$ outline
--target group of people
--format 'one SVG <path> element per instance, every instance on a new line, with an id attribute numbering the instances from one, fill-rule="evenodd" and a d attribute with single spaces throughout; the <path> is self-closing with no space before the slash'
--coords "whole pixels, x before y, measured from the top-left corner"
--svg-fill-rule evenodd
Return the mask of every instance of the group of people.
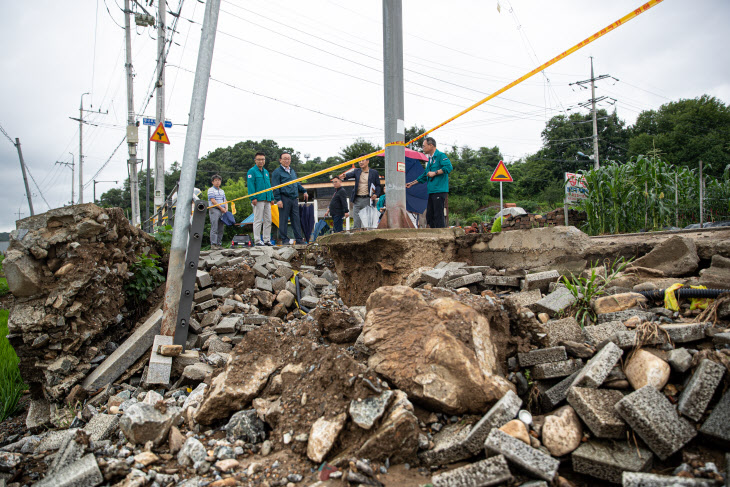
<path id="1" fill-rule="evenodd" d="M 279 158 L 279 166 L 270 174 L 266 167 L 266 154 L 257 152 L 254 159 L 255 165 L 247 172 L 247 187 L 254 214 L 254 245 L 273 245 L 270 238 L 272 221 L 271 205 L 274 201 L 279 209 L 279 239 L 283 245 L 288 243 L 288 219 L 292 222 L 295 243 L 305 244 L 300 223 L 298 199 L 300 193 L 307 202 L 308 195 L 305 189 L 299 182 L 272 190 L 270 188 L 298 179 L 296 172 L 291 166 L 291 153 L 283 152 Z M 357 167 L 332 178 L 334 193 L 324 217 L 332 216 L 334 233 L 343 231 L 343 219 L 350 216 L 346 190 L 342 187 L 342 181 L 354 179 L 355 183 L 350 196 L 355 229 L 364 227 L 359 213 L 368 206 L 383 206 L 385 202 L 378 171 L 369 167 L 369 159 L 362 159 Z M 431 228 L 445 228 L 444 209 L 449 187 L 449 173 L 454 169 L 447 155 L 436 149 L 436 141 L 431 137 L 425 137 L 422 150 L 429 158 L 425 169 L 419 177 L 407 183 L 406 189 L 418 184 L 428 184 L 428 201 L 426 215 L 427 224 Z M 224 224 L 221 218 L 228 210 L 224 191 L 220 188 L 222 180 L 219 175 L 213 175 L 212 186 L 208 191 L 208 199 L 211 205 L 210 211 L 211 229 L 210 234 L 211 248 L 221 248 Z"/>

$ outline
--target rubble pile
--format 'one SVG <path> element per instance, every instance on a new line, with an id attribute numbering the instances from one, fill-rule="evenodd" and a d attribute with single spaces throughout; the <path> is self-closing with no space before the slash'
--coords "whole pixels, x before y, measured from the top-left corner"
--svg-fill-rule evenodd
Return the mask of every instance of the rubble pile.
<path id="1" fill-rule="evenodd" d="M 558 225 L 565 226 L 565 213 L 563 208 L 558 208 L 543 215 L 537 214 L 508 215 L 503 218 L 501 229 L 502 231 L 519 230 L 554 226 Z M 580 227 L 586 222 L 587 216 L 585 212 L 572 209 L 568 209 L 568 220 L 570 224 L 576 227 Z"/>
<path id="2" fill-rule="evenodd" d="M 56 209 L 43 214 L 21 220 L 11 236 L 11 242 L 3 264 L 10 289 L 16 299 L 8 324 L 8 338 L 20 359 L 21 374 L 36 399 L 44 398 L 54 403 L 63 402 L 72 390 L 131 330 L 134 321 L 127 320 L 130 310 L 125 307 L 124 283 L 128 278 L 129 265 L 136 261 L 139 254 L 159 253 L 159 247 L 153 238 L 131 226 L 120 209 L 103 209 L 91 204 Z"/>
<path id="3" fill-rule="evenodd" d="M 172 374 L 168 384 L 154 384 L 154 365 L 118 371 L 103 387 L 96 383 L 107 358 L 93 377 L 88 399 L 73 410 L 71 427 L 6 439 L 0 449 L 0 470 L 13 472 L 18 485 L 221 486 L 252 485 L 292 487 L 331 480 L 357 485 L 485 486 L 490 485 L 721 485 L 730 478 L 723 469 L 730 466 L 730 294 L 722 294 L 704 309 L 690 309 L 692 303 L 682 298 L 677 312 L 643 294 L 672 284 L 697 285 L 704 279 L 721 280 L 730 269 L 722 255 L 710 263 L 692 259 L 692 244 L 674 241 L 654 250 L 667 258 L 648 255 L 620 273 L 603 295 L 590 302 L 596 320 L 582 325 L 574 318 L 577 302 L 557 270 L 528 273 L 519 268 L 503 269 L 446 261 L 414 271 L 401 286 L 381 286 L 358 306 L 346 306 L 340 297 L 340 281 L 327 259 L 291 247 L 230 249 L 201 253 L 186 351 L 171 358 Z M 585 276 L 606 275 L 605 266 L 585 270 Z M 159 311 L 145 322 L 159 321 Z"/>

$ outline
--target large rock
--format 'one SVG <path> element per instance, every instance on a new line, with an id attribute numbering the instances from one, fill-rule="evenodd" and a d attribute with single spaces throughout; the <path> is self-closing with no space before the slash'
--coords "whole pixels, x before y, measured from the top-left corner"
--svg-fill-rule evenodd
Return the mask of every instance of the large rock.
<path id="1" fill-rule="evenodd" d="M 347 413 L 341 413 L 334 418 L 328 420 L 324 417 L 321 417 L 314 422 L 310 431 L 307 448 L 307 456 L 316 463 L 321 463 L 333 446 L 344 426 L 347 419 Z"/>
<path id="2" fill-rule="evenodd" d="M 709 289 L 727 289 L 730 284 L 730 258 L 724 257 L 721 255 L 717 254 L 712 257 L 710 268 L 700 271 L 700 284 L 705 286 Z"/>
<path id="3" fill-rule="evenodd" d="M 483 412 L 514 386 L 498 374 L 497 353 L 492 340 L 489 321 L 474 309 L 450 298 L 442 298 L 427 302 L 419 292 L 405 286 L 381 287 L 371 294 L 367 302 L 368 312 L 362 334 L 363 344 L 373 352 L 368 362 L 371 368 L 391 381 L 411 398 L 437 410 L 453 414 L 472 412 Z"/>
<path id="4" fill-rule="evenodd" d="M 394 463 L 408 462 L 415 459 L 419 442 L 420 429 L 418 425 L 418 420 L 414 414 L 413 406 L 404 392 L 397 390 L 392 406 L 380 426 L 359 449 L 356 455 L 357 458 L 366 458 L 376 461 L 383 461 L 387 459 Z"/>
<path id="5" fill-rule="evenodd" d="M 266 439 L 266 435 L 264 422 L 258 417 L 256 409 L 252 409 L 237 412 L 233 415 L 226 426 L 227 437 L 234 440 L 240 439 L 248 443 L 256 444 L 262 442 Z"/>
<path id="6" fill-rule="evenodd" d="M 626 377 L 633 388 L 637 390 L 647 385 L 651 385 L 659 391 L 665 386 L 669 379 L 671 368 L 668 363 L 645 350 L 639 348 L 630 358 L 624 369 Z"/>
<path id="7" fill-rule="evenodd" d="M 23 297 L 32 296 L 42 291 L 42 270 L 40 264 L 32 256 L 17 250 L 8 250 L 5 260 L 3 262 L 3 267 L 10 292 L 17 297 Z"/>
<path id="8" fill-rule="evenodd" d="M 631 292 L 632 293 L 623 293 L 597 298 L 592 304 L 594 311 L 598 314 L 617 312 L 636 307 L 644 306 L 648 302 L 647 298 L 640 294 Z"/>
<path id="9" fill-rule="evenodd" d="M 167 438 L 170 427 L 177 424 L 181 419 L 181 409 L 175 406 L 153 405 L 145 403 L 136 403 L 125 409 L 124 413 L 120 421 L 120 427 L 125 436 L 131 443 L 144 445 L 147 441 L 152 441 L 154 445 L 159 445 Z"/>
<path id="10" fill-rule="evenodd" d="M 699 262 L 699 258 L 694 240 L 678 236 L 674 236 L 659 244 L 650 252 L 632 263 L 632 267 L 644 267 L 662 271 L 666 276 L 675 277 L 679 277 L 692 274 L 697 270 Z"/>
<path id="11" fill-rule="evenodd" d="M 577 448 L 580 444 L 583 434 L 581 423 L 573 408 L 569 406 L 563 406 L 552 414 L 546 417 L 542 430 L 542 442 L 552 455 L 558 457 L 568 454 Z"/>

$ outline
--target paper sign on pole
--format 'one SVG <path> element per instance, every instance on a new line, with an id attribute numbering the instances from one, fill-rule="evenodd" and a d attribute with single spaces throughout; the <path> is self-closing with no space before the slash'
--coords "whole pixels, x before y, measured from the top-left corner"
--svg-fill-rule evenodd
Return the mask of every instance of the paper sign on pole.
<path id="1" fill-rule="evenodd" d="M 513 180 L 503 161 L 499 161 L 499 163 L 495 169 L 490 179 L 491 182 L 513 182 Z"/>
<path id="2" fill-rule="evenodd" d="M 565 173 L 565 199 L 568 204 L 575 203 L 588 198 L 588 193 L 587 184 L 584 176 L 576 173 Z"/>

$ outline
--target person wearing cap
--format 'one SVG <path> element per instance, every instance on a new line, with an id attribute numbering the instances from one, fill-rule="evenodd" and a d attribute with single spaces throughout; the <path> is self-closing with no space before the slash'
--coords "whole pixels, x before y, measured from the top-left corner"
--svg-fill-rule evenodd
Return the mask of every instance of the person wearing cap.
<path id="1" fill-rule="evenodd" d="M 307 244 L 302 235 L 299 211 L 298 194 L 303 193 L 304 202 L 308 200 L 308 195 L 305 188 L 299 183 L 295 183 L 278 189 L 274 189 L 273 195 L 279 209 L 279 235 L 282 245 L 286 245 L 289 241 L 288 234 L 288 220 L 291 219 L 295 241 L 299 244 Z M 272 188 L 299 178 L 296 172 L 291 166 L 291 154 L 285 152 L 280 155 L 280 166 L 273 171 L 271 177 Z"/>
<path id="2" fill-rule="evenodd" d="M 436 142 L 434 138 L 430 137 L 426 137 L 423 142 L 423 153 L 429 156 L 428 162 L 425 170 L 417 179 L 406 184 L 406 188 L 409 188 L 416 184 L 423 183 L 427 183 L 428 194 L 428 198 L 426 218 L 429 228 L 445 228 L 444 210 L 449 190 L 449 173 L 454 169 L 448 157 L 443 152 L 436 150 Z"/>
<path id="3" fill-rule="evenodd" d="M 346 190 L 342 187 L 342 183 L 340 178 L 336 176 L 331 179 L 335 191 L 333 195 L 328 208 L 325 213 L 325 217 L 331 214 L 333 221 L 333 230 L 335 233 L 343 231 L 343 217 L 349 217 L 346 195 Z"/>
<path id="4" fill-rule="evenodd" d="M 257 152 L 254 159 L 255 165 L 247 172 L 247 184 L 248 194 L 252 195 L 261 191 L 265 192 L 251 196 L 249 198 L 253 207 L 254 217 L 253 229 L 254 233 L 254 245 L 265 246 L 272 246 L 271 239 L 271 228 L 272 224 L 271 205 L 273 198 L 272 191 L 265 191 L 271 188 L 271 183 L 269 171 L 264 168 L 266 161 L 265 153 Z"/>
<path id="5" fill-rule="evenodd" d="M 228 211 L 228 206 L 226 202 L 225 192 L 220 188 L 222 181 L 221 175 L 215 174 L 211 179 L 212 186 L 208 191 L 207 195 L 209 204 L 214 206 L 209 209 L 209 214 L 211 223 L 210 234 L 210 246 L 213 250 L 222 248 L 222 244 L 224 225 L 221 216 Z"/>
<path id="6" fill-rule="evenodd" d="M 353 207 L 354 223 L 354 229 L 362 228 L 362 222 L 359 215 L 360 211 L 369 205 L 374 205 L 380 195 L 381 191 L 380 177 L 377 170 L 369 168 L 369 159 L 364 159 L 358 162 L 359 167 L 343 173 L 339 176 L 341 180 L 355 180 L 355 185 L 351 194 L 351 199 Z M 362 153 L 359 157 L 366 155 Z"/>

